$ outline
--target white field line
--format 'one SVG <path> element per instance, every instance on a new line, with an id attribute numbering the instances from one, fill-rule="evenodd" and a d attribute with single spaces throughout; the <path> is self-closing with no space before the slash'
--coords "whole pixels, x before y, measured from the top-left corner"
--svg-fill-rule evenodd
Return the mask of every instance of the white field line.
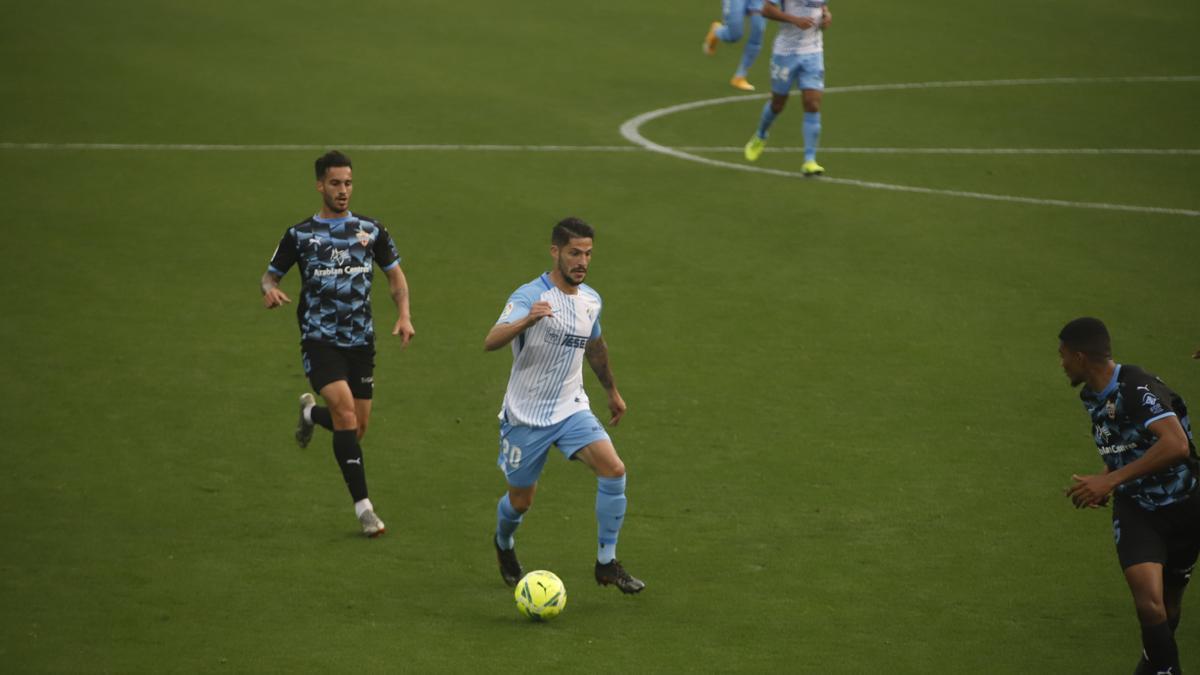
<path id="1" fill-rule="evenodd" d="M 412 152 L 598 152 L 646 152 L 651 150 L 642 146 L 476 144 L 335 144 L 327 145 L 305 144 L 165 144 L 119 143 L 34 143 L 0 142 L 0 150 L 171 151 L 213 152 L 318 151 L 335 148 L 351 151 Z M 822 154 L 972 155 L 1104 155 L 1185 156 L 1200 155 L 1200 148 L 985 148 L 822 147 Z M 742 146 L 679 146 L 677 150 L 702 153 L 742 153 Z M 783 146 L 766 148 L 767 153 L 802 153 L 804 147 Z"/>
<path id="2" fill-rule="evenodd" d="M 1001 202 L 1088 209 L 1200 217 L 1200 210 L 1135 205 L 1036 198 L 969 191 L 950 190 L 823 176 L 818 182 L 890 191 L 959 197 Z M 652 110 L 629 119 L 620 126 L 620 133 L 630 142 L 655 152 L 704 165 L 789 178 L 805 178 L 800 172 L 775 169 L 711 159 L 653 142 L 641 134 L 640 129 L 646 123 L 659 118 L 690 110 L 746 100 L 765 99 L 766 95 L 739 95 L 691 102 Z M 826 93 L 969 87 L 1049 85 L 1100 83 L 1200 82 L 1200 76 L 1059 78 L 960 81 L 847 86 L 826 88 Z"/>

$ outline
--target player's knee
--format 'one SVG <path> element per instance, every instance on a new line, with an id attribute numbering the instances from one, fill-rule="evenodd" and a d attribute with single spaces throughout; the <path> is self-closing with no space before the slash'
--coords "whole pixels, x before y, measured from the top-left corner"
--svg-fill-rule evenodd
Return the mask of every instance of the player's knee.
<path id="1" fill-rule="evenodd" d="M 357 426 L 357 438 L 361 441 L 365 435 L 368 427 L 367 421 L 363 419 L 358 421 Z"/>
<path id="2" fill-rule="evenodd" d="M 724 41 L 732 43 L 736 42 L 741 39 L 743 29 L 740 21 L 725 24 L 725 34 Z"/>
<path id="3" fill-rule="evenodd" d="M 519 513 L 523 514 L 531 508 L 533 500 L 533 494 L 509 493 L 509 501 L 513 509 Z"/>
<path id="4" fill-rule="evenodd" d="M 336 429 L 359 429 L 359 421 L 353 406 L 331 408 L 330 411 L 333 422 Z"/>
<path id="5" fill-rule="evenodd" d="M 787 101 L 787 97 L 774 97 L 771 102 L 771 111 L 777 115 L 781 113 L 786 106 Z"/>
<path id="6" fill-rule="evenodd" d="M 820 101 L 813 99 L 804 99 L 804 108 L 805 112 L 813 113 L 820 112 Z"/>
<path id="7" fill-rule="evenodd" d="M 601 477 L 608 478 L 623 478 L 626 474 L 626 469 L 624 463 L 619 458 L 615 457 L 612 460 L 603 464 L 598 472 Z"/>
<path id="8" fill-rule="evenodd" d="M 1135 598 L 1135 606 L 1139 621 L 1142 625 L 1149 626 L 1157 625 L 1167 621 L 1168 617 L 1164 603 L 1160 598 L 1152 597 L 1144 597 L 1140 598 Z"/>

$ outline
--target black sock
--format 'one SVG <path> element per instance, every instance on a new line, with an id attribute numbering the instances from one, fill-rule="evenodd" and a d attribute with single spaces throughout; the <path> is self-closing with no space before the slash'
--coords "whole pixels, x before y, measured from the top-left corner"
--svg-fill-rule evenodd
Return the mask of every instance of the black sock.
<path id="1" fill-rule="evenodd" d="M 333 444 L 334 454 L 352 498 L 356 502 L 368 497 L 362 453 L 355 430 L 334 430 L 333 435 Z"/>
<path id="2" fill-rule="evenodd" d="M 313 423 L 329 430 L 333 431 L 332 418 L 328 408 L 319 406 L 314 406 L 310 411 L 310 417 Z"/>
<path id="3" fill-rule="evenodd" d="M 1142 640 L 1145 652 L 1151 665 L 1160 671 L 1172 667 L 1177 674 L 1181 669 L 1179 662 L 1178 649 L 1168 621 L 1152 626 L 1142 626 Z"/>

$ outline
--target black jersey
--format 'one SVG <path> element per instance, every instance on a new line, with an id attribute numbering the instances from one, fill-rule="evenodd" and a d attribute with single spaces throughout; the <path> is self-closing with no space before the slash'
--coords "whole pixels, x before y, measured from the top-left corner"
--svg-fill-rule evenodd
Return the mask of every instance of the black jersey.
<path id="1" fill-rule="evenodd" d="M 269 270 L 282 278 L 294 263 L 300 267 L 302 287 L 296 311 L 302 338 L 343 347 L 358 347 L 373 343 L 374 335 L 370 298 L 374 264 L 386 271 L 398 265 L 401 258 L 386 228 L 372 218 L 351 213 L 341 219 L 325 219 L 313 216 L 289 228 L 284 234 L 269 264 Z"/>
<path id="2" fill-rule="evenodd" d="M 1102 392 L 1097 393 L 1084 386 L 1079 395 L 1092 420 L 1093 436 L 1101 458 L 1110 471 L 1115 471 L 1142 457 L 1158 439 L 1148 428 L 1150 424 L 1170 416 L 1177 417 L 1189 440 L 1190 456 L 1188 460 L 1157 473 L 1126 482 L 1117 488 L 1117 493 L 1131 497 L 1140 507 L 1151 510 L 1186 499 L 1196 487 L 1198 478 L 1196 455 L 1186 406 L 1183 399 L 1157 377 L 1136 366 L 1118 364 L 1112 379 Z"/>

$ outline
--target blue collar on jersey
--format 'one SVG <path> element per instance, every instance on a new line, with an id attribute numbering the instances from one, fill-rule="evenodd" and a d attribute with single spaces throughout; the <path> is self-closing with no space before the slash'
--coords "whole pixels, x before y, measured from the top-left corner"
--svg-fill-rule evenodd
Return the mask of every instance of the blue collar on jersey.
<path id="1" fill-rule="evenodd" d="M 1104 390 L 1098 393 L 1093 393 L 1092 396 L 1097 400 L 1102 400 L 1107 398 L 1118 387 L 1118 379 L 1121 369 L 1121 364 L 1117 364 L 1111 379 L 1104 389 Z"/>
<path id="2" fill-rule="evenodd" d="M 548 290 L 554 288 L 554 286 L 550 279 L 548 272 L 542 274 L 539 278 Z"/>
<path id="3" fill-rule="evenodd" d="M 325 224 L 339 224 L 354 219 L 353 212 L 347 211 L 347 216 L 339 218 L 330 219 L 322 218 L 318 215 L 313 215 L 313 220 Z"/>

